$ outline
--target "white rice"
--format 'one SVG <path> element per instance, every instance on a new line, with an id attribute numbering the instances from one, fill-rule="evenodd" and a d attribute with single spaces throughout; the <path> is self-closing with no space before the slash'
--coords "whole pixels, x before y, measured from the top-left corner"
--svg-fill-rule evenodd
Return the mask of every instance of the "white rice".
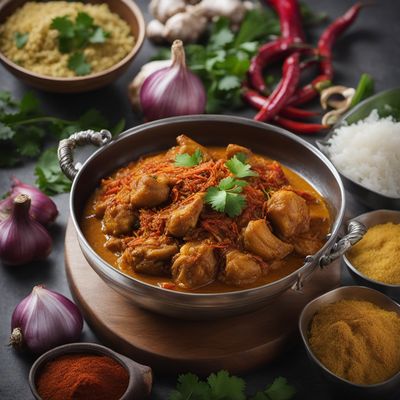
<path id="1" fill-rule="evenodd" d="M 373 110 L 367 118 L 352 125 L 340 127 L 329 140 L 327 150 L 330 158 L 339 171 L 352 180 L 372 190 L 389 197 L 400 198 L 400 123 L 389 117 L 380 119 L 377 110 Z"/>

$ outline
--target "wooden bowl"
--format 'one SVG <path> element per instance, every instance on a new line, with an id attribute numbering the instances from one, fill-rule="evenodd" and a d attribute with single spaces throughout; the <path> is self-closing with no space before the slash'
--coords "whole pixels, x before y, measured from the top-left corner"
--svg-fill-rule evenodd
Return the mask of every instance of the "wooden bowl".
<path id="1" fill-rule="evenodd" d="M 87 2 L 95 4 L 107 3 L 111 11 L 117 14 L 127 22 L 135 39 L 135 44 L 129 53 L 120 61 L 111 67 L 103 71 L 85 76 L 68 78 L 54 77 L 39 74 L 24 68 L 13 62 L 0 52 L 0 61 L 12 74 L 25 83 L 36 88 L 49 92 L 68 93 L 75 93 L 84 92 L 99 88 L 111 83 L 126 70 L 139 51 L 143 43 L 145 35 L 145 24 L 143 16 L 139 8 L 133 1 L 127 0 L 90 0 Z M 0 3 L 0 25 L 20 7 L 28 0 L 7 0 Z"/>

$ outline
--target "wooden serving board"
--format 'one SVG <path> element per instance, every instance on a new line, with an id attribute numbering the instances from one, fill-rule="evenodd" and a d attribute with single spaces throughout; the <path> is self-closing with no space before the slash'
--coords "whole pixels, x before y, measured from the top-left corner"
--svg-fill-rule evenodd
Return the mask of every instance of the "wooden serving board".
<path id="1" fill-rule="evenodd" d="M 70 219 L 66 232 L 65 247 L 66 272 L 72 294 L 92 329 L 105 344 L 124 355 L 164 373 L 172 373 L 189 371 L 200 374 L 205 374 L 225 368 L 232 373 L 241 373 L 269 362 L 283 352 L 298 336 L 298 317 L 305 303 L 323 293 L 340 285 L 340 263 L 336 262 L 322 271 L 318 270 L 306 284 L 303 293 L 298 293 L 288 290 L 266 307 L 248 314 L 211 321 L 185 321 L 158 315 L 139 308 L 105 284 L 89 265 L 81 252 L 73 225 Z"/>

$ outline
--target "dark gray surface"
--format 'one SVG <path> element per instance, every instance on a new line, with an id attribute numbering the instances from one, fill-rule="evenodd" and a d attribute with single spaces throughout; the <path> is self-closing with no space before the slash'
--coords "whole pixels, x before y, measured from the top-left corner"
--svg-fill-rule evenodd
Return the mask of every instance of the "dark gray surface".
<path id="1" fill-rule="evenodd" d="M 7 267 L 0 264 L 0 400 L 23 400 L 32 398 L 28 385 L 27 376 L 34 357 L 19 354 L 6 346 L 8 339 L 11 313 L 18 302 L 29 293 L 33 285 L 41 283 L 70 297 L 64 271 L 63 244 L 66 223 L 68 216 L 68 194 L 54 197 L 61 213 L 51 231 L 55 246 L 47 261 L 19 267 Z M 380 0 L 373 6 L 366 8 L 355 25 L 335 47 L 335 67 L 336 71 L 335 82 L 350 86 L 355 85 L 362 72 L 369 72 L 375 79 L 377 91 L 400 85 L 400 27 L 398 20 L 400 13 L 400 1 Z M 60 95 L 37 92 L 46 112 L 65 118 L 74 118 L 90 107 L 95 107 L 102 111 L 110 120 L 117 121 L 122 115 L 127 119 L 127 128 L 142 122 L 131 110 L 127 97 L 127 84 L 153 53 L 154 47 L 146 42 L 139 55 L 124 76 L 107 88 L 86 94 L 70 95 Z M 291 383 L 295 385 L 298 392 L 296 399 L 335 399 L 332 391 L 312 368 L 300 343 L 270 365 L 244 376 L 250 394 L 262 388 L 275 377 L 281 375 L 287 377 Z M 350 0 L 305 0 L 313 9 L 327 12 L 329 16 L 334 17 L 342 13 L 354 3 Z M 0 171 L 0 193 L 5 192 L 9 186 L 8 177 L 14 175 L 26 182 L 34 182 L 33 163 L 17 168 Z M 10 90 L 18 98 L 26 91 L 31 89 L 20 83 L 0 66 L 0 89 Z M 176 377 L 156 375 L 152 399 L 166 399 L 169 392 L 175 385 Z M 348 195 L 347 216 L 355 216 L 367 210 L 359 205 Z M 99 342 L 86 324 L 82 336 L 82 341 Z M 137 1 L 148 18 L 145 0 Z M 250 116 L 254 113 L 245 110 L 239 114 Z M 347 275 L 343 278 L 345 283 L 351 282 Z M 315 29 L 313 35 L 318 35 L 319 29 Z"/>

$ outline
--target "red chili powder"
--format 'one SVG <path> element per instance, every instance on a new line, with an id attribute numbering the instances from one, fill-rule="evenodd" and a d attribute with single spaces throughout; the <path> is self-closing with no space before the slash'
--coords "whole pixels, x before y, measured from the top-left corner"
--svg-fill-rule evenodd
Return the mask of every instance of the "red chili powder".
<path id="1" fill-rule="evenodd" d="M 128 373 L 124 367 L 116 361 L 110 357 L 90 354 L 72 354 L 59 357 L 45 364 L 38 377 L 36 383 L 36 387 L 39 394 L 43 400 L 116 400 L 120 399 L 127 389 L 129 378 Z"/>

